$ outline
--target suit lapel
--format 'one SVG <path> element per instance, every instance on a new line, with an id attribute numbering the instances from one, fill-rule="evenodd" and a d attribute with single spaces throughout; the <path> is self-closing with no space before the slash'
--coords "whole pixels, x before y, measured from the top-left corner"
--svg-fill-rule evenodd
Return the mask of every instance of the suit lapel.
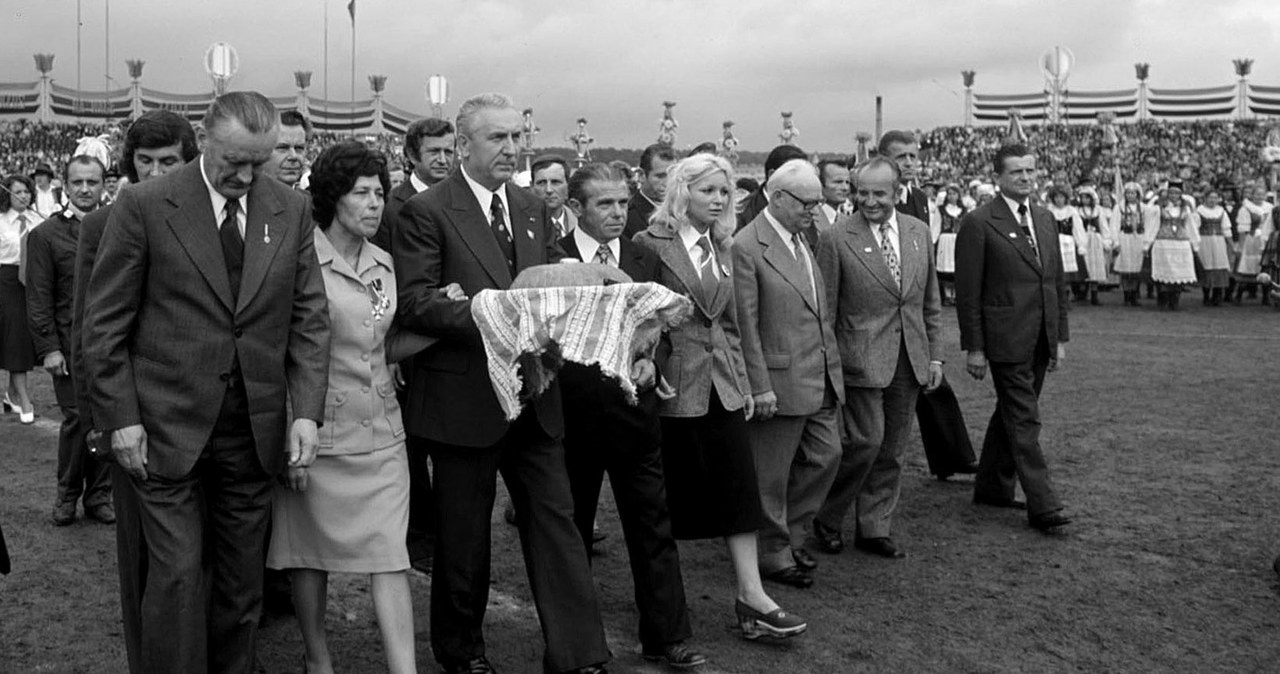
<path id="1" fill-rule="evenodd" d="M 624 237 L 619 239 L 620 250 L 619 268 L 635 282 L 643 282 L 651 280 L 645 277 L 644 258 L 640 248 Z"/>
<path id="2" fill-rule="evenodd" d="M 901 278 L 901 291 L 904 296 L 910 288 L 916 276 L 918 267 L 922 259 L 922 250 L 920 241 L 918 237 L 919 231 L 912 220 L 898 217 L 899 239 L 899 259 Z"/>
<path id="3" fill-rule="evenodd" d="M 230 286 L 218 231 L 218 225 L 213 220 L 212 203 L 197 159 L 182 169 L 182 180 L 174 182 L 174 188 L 165 198 L 175 210 L 165 221 L 178 241 L 218 298 L 228 310 L 234 312 Z"/>
<path id="4" fill-rule="evenodd" d="M 536 211 L 531 203 L 515 193 L 518 188 L 508 185 L 506 190 L 508 203 L 511 210 L 510 214 L 517 272 L 544 262 L 543 255 L 539 255 L 539 248 L 543 246 L 544 228 L 540 227 L 541 222 L 536 216 Z"/>
<path id="5" fill-rule="evenodd" d="M 1034 268 L 1038 273 L 1042 273 L 1041 263 L 1036 259 L 1036 255 L 1022 230 L 1017 218 L 1006 203 L 1003 197 L 997 196 L 992 205 L 991 212 L 992 216 L 987 222 L 1000 233 L 1000 237 L 1014 247 L 1026 262 Z M 1037 223 L 1032 208 L 1032 221 L 1039 239 L 1043 241 L 1043 228 Z M 1043 251 L 1043 245 L 1039 248 Z M 1054 241 L 1056 243 L 1056 235 Z"/>
<path id="6" fill-rule="evenodd" d="M 805 305 L 817 315 L 818 309 L 814 302 L 817 285 L 816 279 L 813 280 L 815 292 L 811 293 L 808 287 L 808 282 L 804 278 L 805 272 L 803 262 L 794 257 L 778 233 L 762 213 L 753 223 L 757 239 L 764 248 L 763 257 L 767 264 L 773 267 L 800 296 Z"/>
<path id="7" fill-rule="evenodd" d="M 866 218 L 860 212 L 844 220 L 845 244 L 853 254 L 884 287 L 896 296 L 902 295 L 900 285 L 895 281 L 886 263 L 878 240 Z"/>
<path id="8" fill-rule="evenodd" d="M 258 181 L 268 179 L 262 176 L 256 179 L 248 195 L 244 249 L 244 264 L 237 304 L 237 312 L 245 307 L 261 287 L 267 271 L 281 245 L 286 225 L 278 219 L 285 209 L 277 197 Z"/>
<path id="9" fill-rule="evenodd" d="M 685 287 L 692 299 L 707 316 L 716 315 L 710 310 L 714 303 L 712 298 L 705 297 L 702 291 L 701 279 L 695 269 L 681 238 L 673 232 L 667 244 L 661 248 L 659 256 L 663 263 L 672 271 Z"/>
<path id="10" fill-rule="evenodd" d="M 1043 272 L 1046 264 L 1054 258 L 1050 256 L 1060 256 L 1060 242 L 1056 224 L 1052 221 L 1052 217 L 1036 217 L 1037 212 L 1034 208 L 1031 212 L 1033 224 L 1037 238 L 1037 242 L 1040 253 L 1040 262 L 1039 269 Z"/>
<path id="11" fill-rule="evenodd" d="M 447 182 L 435 187 L 448 189 L 449 221 L 490 278 L 498 288 L 509 288 L 512 281 L 511 271 L 493 233 L 487 216 L 481 209 L 459 168 L 453 172 Z M 516 216 L 512 213 L 513 224 Z"/>
<path id="12" fill-rule="evenodd" d="M 574 235 L 570 234 L 560 238 L 559 241 L 561 248 L 568 257 L 575 258 L 583 262 L 588 262 L 582 256 L 576 243 Z"/>

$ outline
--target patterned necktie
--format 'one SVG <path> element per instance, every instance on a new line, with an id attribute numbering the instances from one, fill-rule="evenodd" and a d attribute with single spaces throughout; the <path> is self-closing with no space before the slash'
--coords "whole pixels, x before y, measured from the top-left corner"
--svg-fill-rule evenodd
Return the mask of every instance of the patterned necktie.
<path id="1" fill-rule="evenodd" d="M 901 273 L 898 255 L 890 239 L 891 232 L 889 222 L 887 221 L 880 225 L 880 243 L 885 262 L 896 284 L 901 285 Z"/>
<path id="2" fill-rule="evenodd" d="M 804 273 L 805 285 L 810 300 L 816 304 L 817 300 L 815 292 L 812 268 L 807 249 L 799 232 L 795 232 L 793 236 L 794 255 L 801 264 Z"/>
<path id="3" fill-rule="evenodd" d="M 593 258 L 592 262 L 598 264 L 611 265 L 611 261 L 613 257 L 612 252 L 608 245 L 602 243 L 599 246 Z"/>
<path id="4" fill-rule="evenodd" d="M 219 228 L 219 234 L 233 302 L 238 300 L 243 263 L 244 251 L 244 241 L 240 233 L 237 215 L 239 211 L 239 202 L 235 199 L 228 199 L 225 209 L 226 214 Z"/>
<path id="5" fill-rule="evenodd" d="M 1031 227 L 1031 223 L 1028 217 L 1028 209 L 1026 204 L 1021 204 L 1018 209 L 1019 219 L 1021 228 L 1034 254 L 1036 261 L 1040 263 L 1040 255 L 1037 243 L 1034 237 Z"/>
<path id="6" fill-rule="evenodd" d="M 701 258 L 699 262 L 699 272 L 705 299 L 709 303 L 715 295 L 718 284 L 714 271 L 714 260 L 711 245 L 708 237 L 704 234 L 697 242 L 696 246 L 701 250 Z"/>
<path id="7" fill-rule="evenodd" d="M 490 210 L 491 219 L 490 224 L 498 244 L 510 268 L 514 273 L 515 265 L 515 256 L 512 235 L 506 224 L 503 205 L 499 196 L 495 193 L 492 198 Z"/>

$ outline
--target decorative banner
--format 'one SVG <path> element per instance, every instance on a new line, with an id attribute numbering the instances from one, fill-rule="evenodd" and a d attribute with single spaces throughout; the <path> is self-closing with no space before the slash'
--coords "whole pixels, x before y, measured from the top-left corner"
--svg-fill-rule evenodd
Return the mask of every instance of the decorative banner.
<path id="1" fill-rule="evenodd" d="M 1151 116 L 1158 118 L 1194 118 L 1230 115 L 1236 111 L 1237 99 L 1237 88 L 1234 84 L 1225 86 L 1193 89 L 1163 89 L 1153 88 L 1149 90 L 1148 108 Z"/>

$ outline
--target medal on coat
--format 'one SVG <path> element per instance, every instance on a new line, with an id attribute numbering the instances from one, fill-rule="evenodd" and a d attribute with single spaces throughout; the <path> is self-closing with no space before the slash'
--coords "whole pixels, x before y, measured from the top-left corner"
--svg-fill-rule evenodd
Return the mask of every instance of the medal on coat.
<path id="1" fill-rule="evenodd" d="M 263 240 L 264 244 L 270 244 L 271 240 L 269 234 L 269 224 L 264 224 L 264 235 Z"/>
<path id="2" fill-rule="evenodd" d="M 370 299 L 372 306 L 372 313 L 374 321 L 380 321 L 383 317 L 390 306 L 390 300 L 384 291 L 382 279 L 378 278 L 368 283 L 367 286 L 370 292 Z"/>

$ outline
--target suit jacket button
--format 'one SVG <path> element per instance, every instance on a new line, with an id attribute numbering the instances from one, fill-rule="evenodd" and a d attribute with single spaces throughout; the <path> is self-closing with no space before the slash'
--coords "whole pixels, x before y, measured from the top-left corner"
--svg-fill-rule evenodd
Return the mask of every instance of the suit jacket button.
<path id="1" fill-rule="evenodd" d="M 709 344 L 705 347 L 706 352 L 709 353 L 713 353 L 714 351 L 714 346 Z"/>
<path id="2" fill-rule="evenodd" d="M 243 330 L 244 329 L 236 327 L 234 331 L 234 337 L 239 338 L 243 336 Z"/>
<path id="3" fill-rule="evenodd" d="M 712 327 L 713 322 L 710 318 L 706 318 L 705 320 L 704 318 L 704 323 L 705 327 L 709 328 Z"/>
<path id="4" fill-rule="evenodd" d="M 230 374 L 226 372 L 219 374 L 219 379 L 224 382 L 228 382 L 230 378 Z"/>

